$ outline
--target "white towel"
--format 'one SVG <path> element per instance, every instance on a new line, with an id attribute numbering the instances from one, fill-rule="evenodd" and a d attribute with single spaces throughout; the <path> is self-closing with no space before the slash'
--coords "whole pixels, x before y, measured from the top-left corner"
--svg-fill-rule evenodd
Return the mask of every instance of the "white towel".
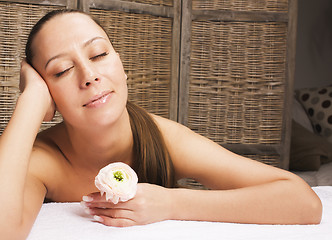
<path id="1" fill-rule="evenodd" d="M 317 225 L 267 225 L 245 224 L 224 223 L 189 221 L 165 221 L 142 226 L 137 226 L 124 228 L 108 227 L 96 222 L 84 212 L 79 203 L 53 203 L 43 204 L 42 208 L 29 236 L 27 240 L 96 240 L 115 239 L 128 240 L 133 239 L 137 240 L 160 239 L 196 239 L 203 240 L 214 239 L 237 240 L 261 240 L 280 240 L 295 240 L 297 239 L 302 240 L 306 239 L 313 240 L 328 240 L 332 239 L 332 187 L 315 187 L 314 189 L 321 199 L 324 207 L 323 218 L 321 224 Z"/>

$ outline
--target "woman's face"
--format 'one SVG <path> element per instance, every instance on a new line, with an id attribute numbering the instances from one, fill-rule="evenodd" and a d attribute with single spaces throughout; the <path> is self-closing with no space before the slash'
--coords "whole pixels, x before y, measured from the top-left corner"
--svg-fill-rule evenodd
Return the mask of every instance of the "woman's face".
<path id="1" fill-rule="evenodd" d="M 57 16 L 45 23 L 34 39 L 32 45 L 34 56 L 32 63 L 35 68 L 40 74 L 46 82 L 57 107 L 58 111 L 62 114 L 65 121 L 71 125 L 80 126 L 80 124 L 86 124 L 94 126 L 99 125 L 108 124 L 118 119 L 124 111 L 127 99 L 127 92 L 126 77 L 121 60 L 118 55 L 114 50 L 106 34 L 94 21 L 84 14 L 76 13 L 70 13 Z"/>

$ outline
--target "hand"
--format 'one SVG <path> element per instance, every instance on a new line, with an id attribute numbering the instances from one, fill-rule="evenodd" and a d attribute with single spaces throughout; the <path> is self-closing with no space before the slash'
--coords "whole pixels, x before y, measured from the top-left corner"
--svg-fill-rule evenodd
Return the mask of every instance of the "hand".
<path id="1" fill-rule="evenodd" d="M 45 96 L 45 101 L 46 101 L 48 105 L 47 110 L 44 117 L 44 121 L 50 121 L 53 119 L 55 112 L 55 104 L 52 98 L 46 83 L 44 80 L 32 66 L 26 62 L 25 58 L 21 63 L 20 80 L 19 88 L 22 93 L 28 89 L 34 89 L 38 92 L 38 96 Z"/>
<path id="2" fill-rule="evenodd" d="M 124 227 L 136 225 L 142 225 L 160 221 L 169 219 L 171 204 L 169 193 L 169 189 L 151 184 L 143 183 L 139 183 L 137 187 L 137 192 L 134 198 L 126 202 L 120 202 L 117 204 L 113 204 L 112 202 L 105 199 L 105 195 L 101 196 L 99 192 L 93 193 L 82 199 L 86 200 L 82 202 L 88 214 L 93 215 L 96 220 L 108 226 Z"/>

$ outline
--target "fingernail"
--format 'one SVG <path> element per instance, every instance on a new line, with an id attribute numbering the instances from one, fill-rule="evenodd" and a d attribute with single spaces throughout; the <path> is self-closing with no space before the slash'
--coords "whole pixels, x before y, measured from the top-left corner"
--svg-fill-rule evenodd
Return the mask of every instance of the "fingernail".
<path id="1" fill-rule="evenodd" d="M 84 210 L 87 214 L 92 215 L 92 211 L 88 208 L 85 208 Z"/>
<path id="2" fill-rule="evenodd" d="M 82 200 L 86 202 L 90 202 L 93 201 L 93 198 L 89 196 L 84 196 L 83 195 Z"/>
<path id="3" fill-rule="evenodd" d="M 103 222 L 104 221 L 103 218 L 100 217 L 96 215 L 92 217 L 94 218 L 94 219 L 99 222 Z"/>
<path id="4" fill-rule="evenodd" d="M 83 208 L 87 208 L 87 206 L 85 202 L 83 201 L 81 201 L 80 204 Z"/>

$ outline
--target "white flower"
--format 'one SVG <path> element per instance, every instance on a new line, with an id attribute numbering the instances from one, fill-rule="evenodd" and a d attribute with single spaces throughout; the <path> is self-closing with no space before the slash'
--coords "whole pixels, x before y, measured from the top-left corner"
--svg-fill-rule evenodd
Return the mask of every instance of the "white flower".
<path id="1" fill-rule="evenodd" d="M 98 174 L 95 178 L 95 183 L 96 187 L 100 190 L 102 196 L 106 192 L 106 199 L 111 201 L 116 205 L 119 201 L 123 202 L 127 201 L 133 198 L 136 194 L 138 178 L 135 172 L 131 167 L 124 163 L 120 162 L 116 162 L 108 165 L 100 170 Z"/>

